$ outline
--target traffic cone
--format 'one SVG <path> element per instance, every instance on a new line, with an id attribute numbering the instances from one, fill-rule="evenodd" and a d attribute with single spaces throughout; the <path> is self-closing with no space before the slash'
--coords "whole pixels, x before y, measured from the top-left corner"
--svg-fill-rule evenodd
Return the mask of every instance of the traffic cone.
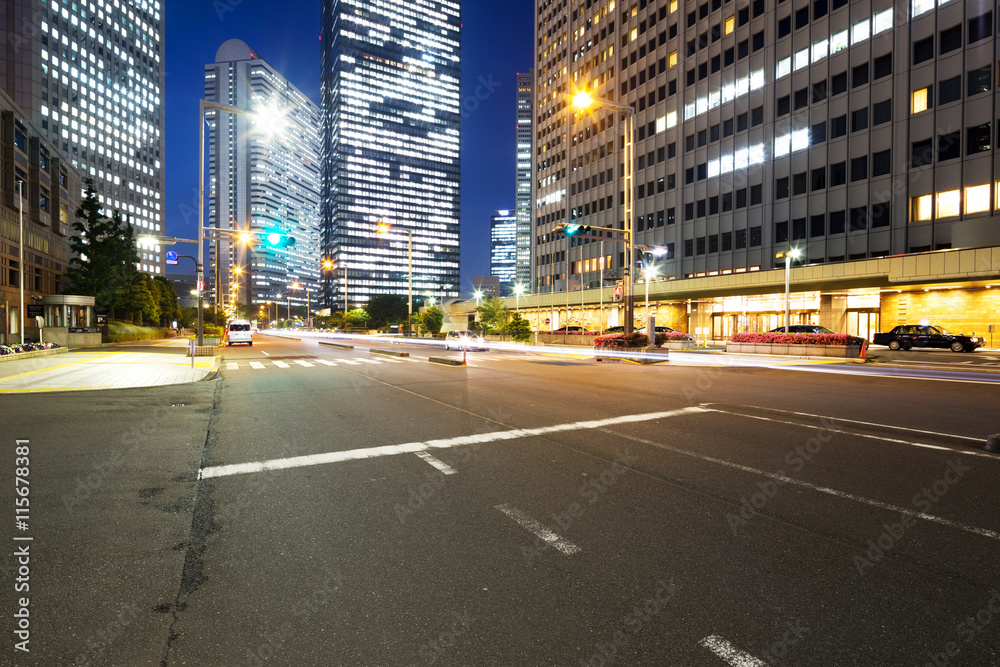
<path id="1" fill-rule="evenodd" d="M 867 360 L 867 355 L 868 339 L 864 339 L 862 345 L 861 350 L 859 355 L 859 359 L 863 360 Z"/>

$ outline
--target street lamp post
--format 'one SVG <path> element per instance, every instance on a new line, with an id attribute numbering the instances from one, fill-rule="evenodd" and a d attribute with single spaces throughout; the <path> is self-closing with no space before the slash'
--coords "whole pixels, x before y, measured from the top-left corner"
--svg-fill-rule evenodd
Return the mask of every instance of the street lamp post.
<path id="1" fill-rule="evenodd" d="M 24 281 L 25 270 L 24 261 L 24 245 L 23 216 L 23 196 L 24 180 L 18 180 L 19 216 L 19 234 L 18 257 L 19 297 L 18 324 L 18 329 L 20 333 L 20 340 L 22 347 L 25 342 L 25 324 Z"/>
<path id="2" fill-rule="evenodd" d="M 776 259 L 785 258 L 785 287 L 784 310 L 784 324 L 785 334 L 789 333 L 790 309 L 790 269 L 792 259 L 799 257 L 801 253 L 801 249 L 792 249 L 788 251 L 776 253 Z"/>
<path id="3" fill-rule="evenodd" d="M 514 290 L 516 298 L 516 311 L 519 315 L 519 299 L 521 295 L 524 291 L 524 286 L 520 283 L 514 284 Z"/>
<path id="4" fill-rule="evenodd" d="M 407 336 L 411 336 L 412 318 L 413 290 L 413 253 L 412 230 L 407 230 L 408 246 L 408 297 L 407 301 L 408 307 Z M 376 230 L 378 234 L 388 234 L 392 227 L 387 223 L 379 222 Z M 346 267 L 345 269 L 345 286 L 346 284 Z M 345 304 L 346 302 L 346 290 L 345 292 Z"/>
<path id="5" fill-rule="evenodd" d="M 624 195 L 624 218 L 625 264 L 623 268 L 623 297 L 625 312 L 624 328 L 626 333 L 632 333 L 634 325 L 634 280 L 633 275 L 634 253 L 634 221 L 635 125 L 635 107 L 621 105 L 609 100 L 593 96 L 581 90 L 573 99 L 576 106 L 581 110 L 596 105 L 622 115 L 625 121 L 624 134 L 624 176 L 625 180 Z"/>
<path id="6" fill-rule="evenodd" d="M 291 289 L 304 289 L 307 294 L 307 310 L 306 325 L 307 327 L 311 326 L 311 297 L 310 290 L 308 286 L 303 286 L 298 283 L 296 283 L 290 286 Z"/>

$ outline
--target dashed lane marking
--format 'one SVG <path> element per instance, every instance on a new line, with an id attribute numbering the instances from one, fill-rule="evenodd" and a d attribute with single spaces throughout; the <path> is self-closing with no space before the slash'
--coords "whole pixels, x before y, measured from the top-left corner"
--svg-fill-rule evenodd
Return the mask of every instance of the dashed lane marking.
<path id="1" fill-rule="evenodd" d="M 521 526 L 561 552 L 567 556 L 581 551 L 580 547 L 561 537 L 539 522 L 518 509 L 508 504 L 502 504 L 495 507 Z"/>
<path id="2" fill-rule="evenodd" d="M 427 452 L 416 452 L 416 455 L 446 475 L 457 474 L 456 470 Z"/>
<path id="3" fill-rule="evenodd" d="M 767 667 L 767 663 L 764 662 L 734 646 L 723 638 L 717 635 L 713 635 L 700 640 L 700 645 L 706 648 L 725 661 L 734 667 Z"/>

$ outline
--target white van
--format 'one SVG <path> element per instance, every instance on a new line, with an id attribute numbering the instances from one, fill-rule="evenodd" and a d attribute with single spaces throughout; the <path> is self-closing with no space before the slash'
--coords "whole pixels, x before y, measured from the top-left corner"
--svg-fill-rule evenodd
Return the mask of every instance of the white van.
<path id="1" fill-rule="evenodd" d="M 254 345 L 251 327 L 251 322 L 244 320 L 233 320 L 229 323 L 227 332 L 228 342 L 229 346 L 240 343 L 245 343 L 250 346 Z"/>

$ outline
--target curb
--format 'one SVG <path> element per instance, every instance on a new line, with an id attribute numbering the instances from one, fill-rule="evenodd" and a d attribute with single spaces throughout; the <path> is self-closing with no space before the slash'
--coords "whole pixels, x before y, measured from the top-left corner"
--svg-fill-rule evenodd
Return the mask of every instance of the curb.
<path id="1" fill-rule="evenodd" d="M 370 354 L 381 355 L 395 357 L 405 357 L 407 358 L 411 355 L 407 352 L 402 352 L 390 350 L 370 349 Z"/>
<path id="2" fill-rule="evenodd" d="M 68 353 L 71 349 L 67 347 L 61 347 L 45 350 L 38 350 L 7 355 L 0 355 L 0 363 L 8 362 L 44 356 L 50 356 L 55 354 Z"/>
<path id="3" fill-rule="evenodd" d="M 353 345 L 341 344 L 322 341 L 319 341 L 319 345 L 337 348 L 337 349 L 350 350 L 355 349 Z"/>
<path id="4" fill-rule="evenodd" d="M 434 363 L 442 365 L 457 366 L 466 366 L 465 361 L 458 360 L 451 358 L 433 357 L 429 357 L 428 360 L 430 363 Z"/>

